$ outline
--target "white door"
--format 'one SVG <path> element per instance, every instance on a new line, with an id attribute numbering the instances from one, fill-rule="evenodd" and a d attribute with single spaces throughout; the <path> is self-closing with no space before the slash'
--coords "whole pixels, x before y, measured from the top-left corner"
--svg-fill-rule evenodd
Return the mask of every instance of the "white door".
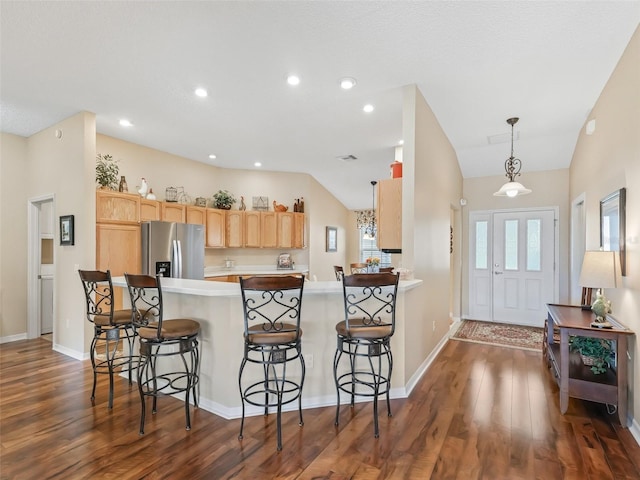
<path id="1" fill-rule="evenodd" d="M 554 302 L 557 296 L 555 265 L 556 247 L 555 210 L 531 210 L 476 213 L 471 215 L 470 296 L 470 317 L 474 319 L 526 325 L 542 326 L 546 315 L 546 304 Z"/>

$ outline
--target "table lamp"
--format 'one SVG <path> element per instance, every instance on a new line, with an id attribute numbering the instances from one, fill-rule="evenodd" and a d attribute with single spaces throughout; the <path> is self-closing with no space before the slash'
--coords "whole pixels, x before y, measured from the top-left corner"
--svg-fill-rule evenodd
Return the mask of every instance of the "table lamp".
<path id="1" fill-rule="evenodd" d="M 595 300 L 590 308 L 596 315 L 596 320 L 590 324 L 592 327 L 603 328 L 611 328 L 611 324 L 606 319 L 606 314 L 611 312 L 610 307 L 610 302 L 604 296 L 602 289 L 607 288 L 617 288 L 622 282 L 620 260 L 618 252 L 604 251 L 586 251 L 584 257 L 579 282 L 582 287 L 598 289 Z"/>

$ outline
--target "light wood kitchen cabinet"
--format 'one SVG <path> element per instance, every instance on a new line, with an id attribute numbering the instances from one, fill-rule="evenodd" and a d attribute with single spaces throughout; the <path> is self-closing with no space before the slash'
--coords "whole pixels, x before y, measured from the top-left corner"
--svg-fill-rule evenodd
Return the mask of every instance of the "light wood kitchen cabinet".
<path id="1" fill-rule="evenodd" d="M 277 241 L 277 218 L 275 212 L 267 211 L 269 212 L 260 212 L 261 222 L 261 246 L 264 248 L 275 248 L 278 246 Z"/>
<path id="2" fill-rule="evenodd" d="M 191 224 L 195 224 L 206 225 L 207 209 L 204 207 L 190 206 L 186 206 L 186 223 Z"/>
<path id="3" fill-rule="evenodd" d="M 140 196 L 136 194 L 122 193 L 109 190 L 96 190 L 96 223 L 103 223 L 137 224 L 139 222 L 140 202 Z"/>
<path id="4" fill-rule="evenodd" d="M 161 217 L 162 221 L 173 222 L 185 223 L 186 211 L 185 205 L 171 202 L 162 202 L 161 209 Z"/>
<path id="5" fill-rule="evenodd" d="M 305 217 L 304 213 L 294 213 L 293 245 L 293 248 L 304 248 L 305 246 L 304 239 L 305 241 L 304 231 L 305 233 Z"/>
<path id="6" fill-rule="evenodd" d="M 380 180 L 377 185 L 377 197 L 378 201 L 377 206 L 377 245 L 379 249 L 402 249 L 402 178 Z"/>
<path id="7" fill-rule="evenodd" d="M 235 248 L 244 247 L 244 217 L 242 211 L 230 211 L 232 210 L 226 212 L 226 228 L 225 243 L 226 247 Z"/>
<path id="8" fill-rule="evenodd" d="M 225 210 L 206 208 L 206 247 L 216 247 L 218 248 L 225 247 L 226 214 Z"/>
<path id="9" fill-rule="evenodd" d="M 261 220 L 262 216 L 260 211 L 244 211 L 244 247 L 257 248 L 261 247 Z"/>
<path id="10" fill-rule="evenodd" d="M 278 247 L 283 248 L 293 248 L 294 212 L 278 212 L 277 215 L 278 237 Z"/>
<path id="11" fill-rule="evenodd" d="M 161 202 L 157 200 L 153 200 L 142 198 L 140 200 L 140 221 L 159 221 L 161 217 Z"/>
<path id="12" fill-rule="evenodd" d="M 121 276 L 125 273 L 141 274 L 141 240 L 139 224 L 131 225 L 112 223 L 97 223 L 96 228 L 96 270 L 110 270 L 112 276 Z M 116 309 L 122 305 L 122 289 L 118 288 L 114 290 Z"/>

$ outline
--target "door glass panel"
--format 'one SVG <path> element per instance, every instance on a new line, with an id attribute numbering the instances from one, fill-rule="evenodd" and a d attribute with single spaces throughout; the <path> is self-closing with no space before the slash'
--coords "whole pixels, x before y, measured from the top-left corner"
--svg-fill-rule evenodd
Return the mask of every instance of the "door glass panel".
<path id="1" fill-rule="evenodd" d="M 527 249 L 526 253 L 527 259 L 527 271 L 541 271 L 541 219 L 529 219 L 527 222 Z"/>
<path id="2" fill-rule="evenodd" d="M 478 221 L 476 224 L 476 234 L 475 243 L 476 247 L 475 254 L 475 269 L 488 269 L 488 221 Z"/>
<path id="3" fill-rule="evenodd" d="M 505 232 L 505 253 L 504 270 L 518 270 L 518 220 L 507 220 L 504 222 Z"/>

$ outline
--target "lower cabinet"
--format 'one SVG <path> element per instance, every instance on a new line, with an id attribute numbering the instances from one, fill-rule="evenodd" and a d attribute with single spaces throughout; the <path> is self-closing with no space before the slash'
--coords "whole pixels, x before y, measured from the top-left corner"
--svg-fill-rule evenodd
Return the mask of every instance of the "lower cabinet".
<path id="1" fill-rule="evenodd" d="M 125 273 L 139 274 L 141 270 L 141 231 L 139 225 L 128 225 L 104 223 L 97 223 L 96 228 L 96 269 L 101 270 L 110 270 L 112 276 L 121 276 Z M 116 308 L 122 308 L 122 289 L 117 288 L 114 292 Z"/>

